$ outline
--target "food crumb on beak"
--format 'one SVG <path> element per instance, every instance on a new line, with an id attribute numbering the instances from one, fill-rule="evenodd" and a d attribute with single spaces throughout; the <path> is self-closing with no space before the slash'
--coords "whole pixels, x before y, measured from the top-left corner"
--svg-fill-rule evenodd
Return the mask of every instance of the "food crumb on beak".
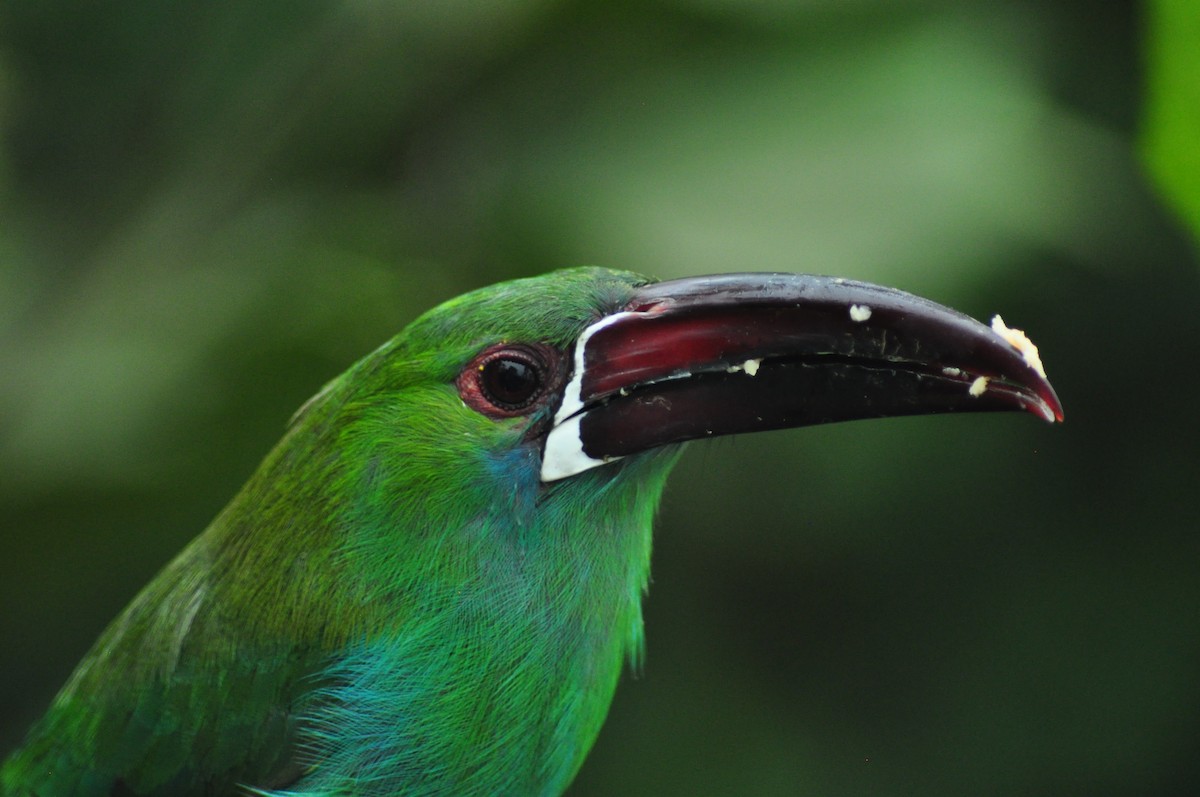
<path id="1" fill-rule="evenodd" d="M 849 310 L 849 315 L 852 321 L 860 323 L 867 321 L 871 316 L 872 312 L 870 307 L 866 305 L 851 304 Z"/>
<path id="2" fill-rule="evenodd" d="M 1000 315 L 996 314 L 992 319 L 991 326 L 992 330 L 1020 353 L 1026 364 L 1038 373 L 1043 379 L 1047 377 L 1037 348 L 1022 330 L 1007 327 Z"/>
<path id="3" fill-rule="evenodd" d="M 748 359 L 742 364 L 742 368 L 748 375 L 752 377 L 756 375 L 759 369 L 761 362 L 761 358 L 756 359 Z"/>
<path id="4" fill-rule="evenodd" d="M 991 380 L 986 376 L 980 376 L 973 381 L 970 386 L 968 391 L 971 396 L 977 398 L 983 394 L 986 391 L 988 383 Z"/>

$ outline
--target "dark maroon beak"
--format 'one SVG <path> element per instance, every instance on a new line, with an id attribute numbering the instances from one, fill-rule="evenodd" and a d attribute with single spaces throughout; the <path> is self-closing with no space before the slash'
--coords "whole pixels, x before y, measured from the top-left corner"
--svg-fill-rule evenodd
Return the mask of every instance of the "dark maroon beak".
<path id="1" fill-rule="evenodd" d="M 1043 373 L 1035 350 L 1018 332 L 1015 344 L 995 330 L 951 309 L 895 289 L 830 277 L 786 274 L 735 274 L 675 280 L 641 287 L 623 311 L 606 317 L 587 328 L 576 343 L 575 366 L 545 445 L 541 479 L 549 482 L 654 447 L 698 438 L 868 418 L 939 413 L 1026 410 L 1050 422 L 1063 419 L 1061 404 Z"/>

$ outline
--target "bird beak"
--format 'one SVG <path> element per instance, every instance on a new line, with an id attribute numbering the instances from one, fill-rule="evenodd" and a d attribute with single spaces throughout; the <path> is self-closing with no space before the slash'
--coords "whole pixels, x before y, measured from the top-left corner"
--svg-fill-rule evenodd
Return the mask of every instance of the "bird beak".
<path id="1" fill-rule="evenodd" d="M 786 274 L 735 274 L 674 280 L 641 287 L 622 311 L 604 317 L 583 331 L 575 346 L 573 370 L 545 442 L 541 478 L 548 483 L 662 445 L 700 438 L 859 419 L 936 413 L 1025 410 L 1051 422 L 1063 420 L 1062 406 L 1045 376 L 1035 347 L 1019 331 L 1009 330 L 997 318 L 991 328 L 953 310 L 899 290 L 830 277 Z"/>

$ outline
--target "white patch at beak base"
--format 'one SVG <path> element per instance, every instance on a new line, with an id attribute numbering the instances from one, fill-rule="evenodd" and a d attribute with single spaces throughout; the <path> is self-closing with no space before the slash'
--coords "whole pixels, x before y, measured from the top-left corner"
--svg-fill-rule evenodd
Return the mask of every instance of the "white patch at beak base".
<path id="1" fill-rule="evenodd" d="M 541 481 L 548 482 L 562 479 L 604 464 L 617 458 L 595 459 L 583 452 L 580 434 L 580 421 L 583 415 L 582 382 L 584 376 L 586 347 L 592 336 L 602 329 L 624 318 L 639 314 L 631 311 L 622 311 L 603 317 L 586 328 L 580 335 L 575 345 L 572 375 L 563 392 L 563 398 L 553 420 L 553 425 L 546 437 L 542 454 Z"/>
<path id="2" fill-rule="evenodd" d="M 540 476 L 542 482 L 551 482 L 572 476 L 595 467 L 604 465 L 620 457 L 600 459 L 593 458 L 583 451 L 580 428 L 580 422 L 585 413 L 580 413 L 554 425 L 547 435 L 543 449 Z"/>

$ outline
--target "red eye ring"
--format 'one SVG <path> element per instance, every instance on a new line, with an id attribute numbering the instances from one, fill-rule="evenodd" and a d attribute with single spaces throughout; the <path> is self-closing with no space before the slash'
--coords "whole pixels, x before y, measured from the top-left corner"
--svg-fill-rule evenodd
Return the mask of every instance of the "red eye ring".
<path id="1" fill-rule="evenodd" d="M 561 358 L 555 350 L 540 345 L 501 344 L 487 348 L 473 359 L 458 376 L 457 385 L 460 396 L 467 405 L 488 417 L 501 418 L 519 417 L 530 414 L 543 406 L 560 379 L 557 364 Z"/>

